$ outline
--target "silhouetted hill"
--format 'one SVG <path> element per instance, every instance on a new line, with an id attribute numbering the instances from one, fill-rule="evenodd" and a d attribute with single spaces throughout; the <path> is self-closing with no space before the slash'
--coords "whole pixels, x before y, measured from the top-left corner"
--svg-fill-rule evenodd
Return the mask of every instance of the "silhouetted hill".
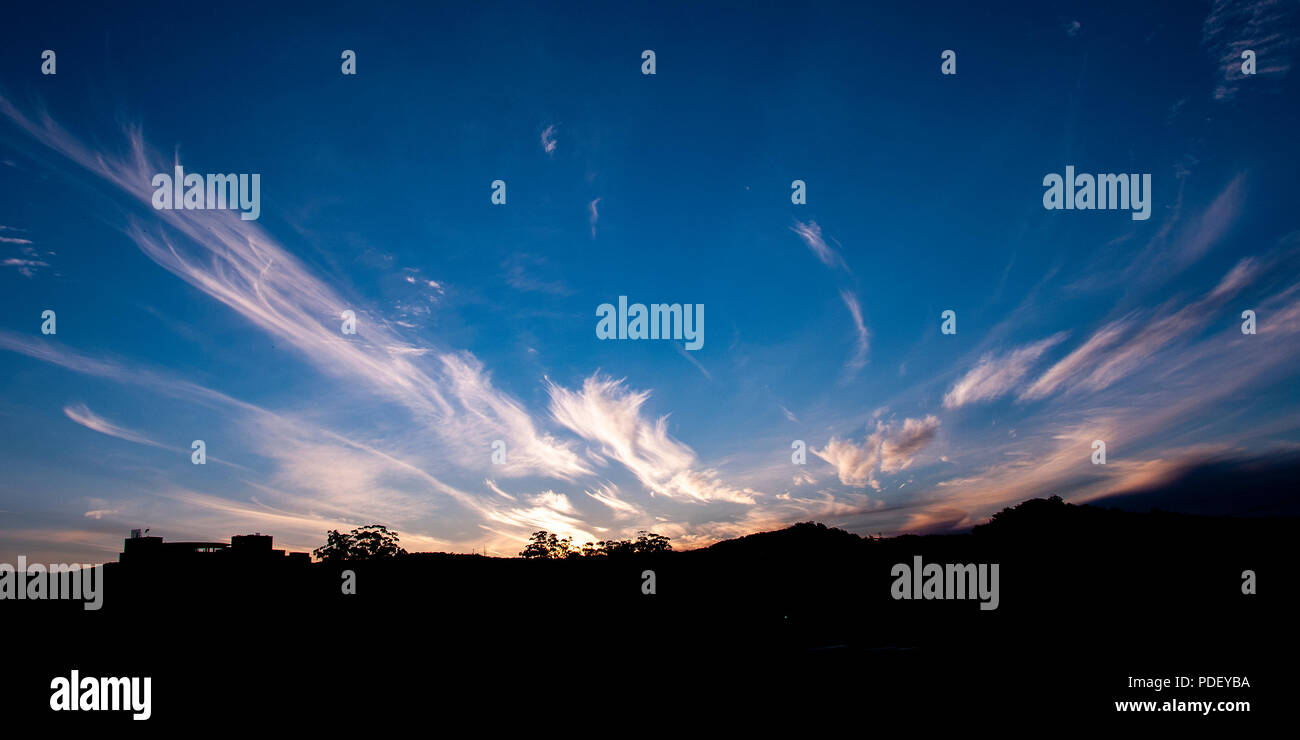
<path id="1" fill-rule="evenodd" d="M 1044 539 L 1147 538 L 1154 539 L 1170 536 L 1222 538 L 1228 536 L 1286 536 L 1300 524 L 1300 517 L 1271 517 L 1267 518 L 1197 515 L 1156 510 L 1140 512 L 1128 511 L 1112 506 L 1065 503 L 1058 496 L 1047 499 L 1033 499 L 995 513 L 987 523 L 975 526 L 971 533 L 977 537 L 1009 539 Z M 1108 498 L 1099 502 L 1108 504 L 1114 501 Z"/>
<path id="2" fill-rule="evenodd" d="M 1159 509 L 1211 516 L 1257 517 L 1274 516 L 1300 517 L 1300 496 L 1295 495 L 1296 481 L 1300 480 L 1300 452 L 1208 461 L 1185 469 L 1161 483 L 1134 490 L 1118 492 L 1098 501 L 1099 505 L 1137 512 Z"/>
<path id="3" fill-rule="evenodd" d="M 15 642 L 7 658 L 41 675 L 66 675 L 71 668 L 156 677 L 155 724 L 201 714 L 223 690 L 241 711 L 306 712 L 333 698 L 421 707 L 428 700 L 425 684 L 377 681 L 373 662 L 399 660 L 440 675 L 438 706 L 470 701 L 488 686 L 513 686 L 512 701 L 541 701 L 535 711 L 589 701 L 645 707 L 638 697 L 709 697 L 736 690 L 767 705 L 800 698 L 829 707 L 857 706 L 865 697 L 899 708 L 941 699 L 945 710 L 978 716 L 994 702 L 1074 716 L 1112 716 L 1111 699 L 1146 698 L 1126 685 L 1130 675 L 1251 675 L 1256 684 L 1244 697 L 1262 700 L 1281 685 L 1281 636 L 1288 634 L 1294 585 L 1293 521 L 1129 512 L 1037 498 L 1001 512 L 969 534 L 866 538 L 810 521 L 682 552 L 549 560 L 417 552 L 388 559 L 254 569 L 237 557 L 177 565 L 120 563 L 106 567 L 104 609 L 94 613 L 73 602 L 8 602 L 3 607 L 44 634 L 96 636 L 92 639 Z M 895 567 L 918 563 L 998 566 L 996 609 L 980 609 L 981 599 L 895 598 Z M 36 683 L 0 686 L 24 706 L 40 707 L 48 700 L 48 677 Z M 284 683 L 285 674 L 330 676 L 336 688 Z M 1258 574 L 1258 594 L 1241 591 L 1246 569 Z M 1219 692 L 1182 691 L 1181 697 L 1244 698 Z M 194 693 L 196 670 L 207 690 Z M 655 593 L 645 592 L 652 571 Z"/>
<path id="4" fill-rule="evenodd" d="M 724 554 L 767 552 L 831 554 L 850 551 L 858 547 L 863 540 L 858 535 L 822 524 L 809 521 L 796 524 L 784 529 L 752 534 L 716 543 L 703 549 L 715 553 Z"/>

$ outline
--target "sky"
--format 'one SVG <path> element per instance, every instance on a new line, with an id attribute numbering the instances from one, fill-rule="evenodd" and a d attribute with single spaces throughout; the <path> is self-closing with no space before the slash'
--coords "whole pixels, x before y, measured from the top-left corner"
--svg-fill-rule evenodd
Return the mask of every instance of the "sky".
<path id="1" fill-rule="evenodd" d="M 410 549 L 514 555 L 536 529 L 591 542 L 656 530 L 682 549 L 811 519 L 864 534 L 959 532 L 1024 499 L 1055 494 L 1082 503 L 1152 485 L 1205 462 L 1294 452 L 1300 444 L 1300 232 L 1295 207 L 1297 5 L 1260 2 L 934 4 L 879 10 L 856 3 L 667 3 L 584 6 L 511 2 L 449 6 L 372 4 L 269 14 L 264 4 L 187 9 L 125 3 L 73 15 L 29 6 L 6 8 L 0 44 L 0 560 L 112 561 L 129 529 L 146 527 L 169 540 L 215 540 L 259 530 L 293 551 L 323 545 L 326 531 L 382 522 Z M 245 221 L 238 210 L 157 210 L 152 177 L 179 165 L 191 173 L 258 173 L 261 216 Z M 1136 221 L 1127 210 L 1046 210 L 1044 176 L 1077 172 L 1150 174 L 1150 218 Z M 597 307 L 631 302 L 704 305 L 704 346 L 690 351 L 683 340 L 598 339 Z M 342 74 L 342 50 L 356 52 L 356 75 Z M 1243 49 L 1256 52 L 1256 74 L 1241 73 Z M 955 51 L 956 74 L 941 74 L 943 51 Z M 45 49 L 55 51 L 56 74 L 41 74 Z M 204 440 L 206 464 L 192 463 L 192 441 Z M 792 181 L 805 181 L 806 203 L 792 203 Z M 42 334 L 43 311 L 55 311 L 56 333 Z M 946 310 L 956 312 L 956 334 L 940 331 Z M 1256 312 L 1256 333 L 1242 333 L 1244 310 Z M 1094 464 L 1093 440 L 1106 442 L 1106 464 Z M 493 180 L 505 182 L 506 203 L 492 203 Z M 655 52 L 655 74 L 643 74 L 643 50 Z M 356 314 L 356 334 L 341 331 L 346 310 Z"/>

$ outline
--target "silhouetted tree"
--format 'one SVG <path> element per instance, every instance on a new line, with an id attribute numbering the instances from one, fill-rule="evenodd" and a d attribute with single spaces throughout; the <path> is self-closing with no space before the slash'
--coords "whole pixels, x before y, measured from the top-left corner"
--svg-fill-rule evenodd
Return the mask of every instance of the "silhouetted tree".
<path id="1" fill-rule="evenodd" d="M 594 543 L 588 542 L 580 547 L 574 545 L 571 536 L 560 540 L 557 535 L 543 530 L 533 533 L 527 546 L 519 553 L 520 557 L 535 559 L 564 559 L 586 557 L 621 557 L 634 554 L 665 552 L 672 550 L 668 537 L 639 530 L 637 540 L 607 540 Z"/>
<path id="2" fill-rule="evenodd" d="M 399 546 L 399 536 L 382 525 L 374 524 L 353 529 L 349 534 L 343 534 L 336 530 L 327 532 L 327 544 L 313 551 L 313 555 L 325 562 L 337 562 L 347 560 L 373 560 L 390 558 L 406 554 L 405 549 Z"/>
<path id="3" fill-rule="evenodd" d="M 531 537 L 529 543 L 519 554 L 522 558 L 549 559 L 567 557 L 571 547 L 571 537 L 560 540 L 556 534 L 543 530 L 535 532 Z"/>
<path id="4" fill-rule="evenodd" d="M 671 551 L 672 547 L 669 543 L 670 538 L 654 533 L 650 533 L 643 530 L 638 531 L 638 538 L 633 544 L 633 551 L 638 554 L 645 554 Z"/>
<path id="5" fill-rule="evenodd" d="M 634 545 L 631 541 L 625 540 L 609 540 L 596 543 L 598 548 L 606 557 L 621 557 L 629 555 L 634 552 Z"/>
<path id="6" fill-rule="evenodd" d="M 321 560 L 327 562 L 336 562 L 348 559 L 351 546 L 351 535 L 341 533 L 337 530 L 332 530 L 327 533 L 327 543 L 323 546 L 314 550 L 312 555 Z"/>
<path id="7" fill-rule="evenodd" d="M 375 524 L 361 527 L 352 531 L 351 535 L 353 539 L 352 555 L 354 559 L 368 560 L 390 558 L 406 554 L 406 550 L 399 545 L 399 538 L 396 532 L 392 532 L 382 525 Z"/>

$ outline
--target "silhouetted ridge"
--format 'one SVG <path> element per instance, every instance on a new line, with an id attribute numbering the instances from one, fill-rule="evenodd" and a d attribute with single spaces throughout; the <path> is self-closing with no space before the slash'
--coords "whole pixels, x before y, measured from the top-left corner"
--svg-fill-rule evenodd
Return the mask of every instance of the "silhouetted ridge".
<path id="1" fill-rule="evenodd" d="M 854 551 L 862 544 L 864 538 L 850 532 L 811 521 L 798 523 L 784 529 L 757 533 L 719 542 L 702 549 L 702 551 L 720 554 L 735 554 L 740 552 L 777 551 L 785 553 L 806 553 L 829 554 L 839 551 Z"/>
<path id="2" fill-rule="evenodd" d="M 1036 498 L 1002 510 L 994 514 L 987 523 L 975 526 L 971 533 L 981 539 L 1014 540 L 1095 540 L 1102 537 L 1126 539 L 1152 539 L 1175 534 L 1186 537 L 1221 538 L 1230 534 L 1241 536 L 1270 534 L 1283 537 L 1297 525 L 1295 517 L 1266 519 L 1225 516 L 1208 516 L 1160 511 L 1136 512 L 1087 504 L 1073 504 L 1065 502 L 1057 495 L 1046 499 Z"/>
<path id="3" fill-rule="evenodd" d="M 238 693 L 232 705 L 269 714 L 310 710 L 339 699 L 428 704 L 427 683 L 377 680 L 368 669 L 322 693 L 321 684 L 283 682 L 281 668 L 327 676 L 394 655 L 423 666 L 452 666 L 468 694 L 500 680 L 520 680 L 573 666 L 591 666 L 595 689 L 635 693 L 697 675 L 711 684 L 696 694 L 710 698 L 717 666 L 730 667 L 747 691 L 779 693 L 794 685 L 844 707 L 898 688 L 942 698 L 943 711 L 958 711 L 936 686 L 958 686 L 970 712 L 987 711 L 980 699 L 1055 710 L 1066 695 L 1089 707 L 1134 697 L 1126 677 L 1187 670 L 1187 675 L 1247 675 L 1261 678 L 1257 694 L 1178 693 L 1189 698 L 1250 698 L 1265 708 L 1271 660 L 1294 619 L 1288 604 L 1297 587 L 1293 548 L 1294 520 L 1139 513 L 1067 503 L 1053 496 L 1004 509 L 971 533 L 864 537 L 812 521 L 740 537 L 695 550 L 536 558 L 401 552 L 396 534 L 373 524 L 346 535 L 331 530 L 321 563 L 274 554 L 269 536 L 231 538 L 233 543 L 130 543 L 131 556 L 103 568 L 103 609 L 87 612 L 79 600 L 22 600 L 5 604 L 17 620 L 52 635 L 97 634 L 106 639 L 17 640 L 6 658 L 54 677 L 75 668 L 154 677 L 157 717 L 185 721 L 211 710 L 207 692 L 188 690 L 200 668 L 203 685 Z M 925 578 L 925 567 L 997 566 L 997 608 L 983 595 L 902 596 L 898 590 L 900 565 Z M 44 706 L 50 698 L 47 679 L 13 686 L 32 705 Z M 140 635 L 170 649 L 140 650 Z M 559 681 L 565 702 L 576 696 L 568 683 Z M 1262 584 L 1257 593 L 1246 593 L 1247 576 Z M 266 662 L 268 669 L 249 671 L 249 660 Z M 133 557 L 154 550 L 169 557 Z"/>
<path id="4" fill-rule="evenodd" d="M 1283 454 L 1268 454 L 1242 458 L 1212 460 L 1184 468 L 1162 482 L 1137 489 L 1116 492 L 1098 501 L 1100 505 L 1138 512 L 1156 509 L 1175 510 L 1194 515 L 1256 517 L 1261 516 L 1300 516 L 1300 498 L 1294 495 L 1295 481 L 1300 478 L 1300 452 L 1290 452 Z"/>

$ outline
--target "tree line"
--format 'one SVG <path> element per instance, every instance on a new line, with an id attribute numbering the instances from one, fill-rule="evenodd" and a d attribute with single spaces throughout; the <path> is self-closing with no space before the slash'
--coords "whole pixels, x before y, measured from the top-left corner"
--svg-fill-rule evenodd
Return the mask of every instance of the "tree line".
<path id="1" fill-rule="evenodd" d="M 520 557 L 532 559 L 561 559 L 628 556 L 672 551 L 669 537 L 643 530 L 638 531 L 636 540 L 607 540 L 596 542 L 588 542 L 579 547 L 573 544 L 572 537 L 559 538 L 556 534 L 544 530 L 533 533 L 527 546 L 519 553 Z"/>
<path id="2" fill-rule="evenodd" d="M 388 559 L 406 554 L 406 550 L 399 545 L 399 536 L 382 525 L 374 524 L 357 528 L 346 534 L 333 530 L 327 532 L 327 544 L 314 550 L 313 555 L 320 560 L 327 562 Z"/>
<path id="3" fill-rule="evenodd" d="M 636 540 L 607 540 L 586 543 L 581 546 L 574 545 L 571 537 L 560 538 L 555 534 L 543 530 L 533 533 L 527 546 L 519 553 L 520 557 L 532 559 L 562 559 L 592 557 L 616 557 L 673 551 L 669 537 L 643 530 L 638 531 Z M 327 531 L 327 543 L 311 553 L 322 562 L 333 562 L 388 559 L 407 554 L 406 550 L 400 546 L 398 534 L 381 525 L 375 524 L 357 528 L 346 534 L 336 530 Z"/>

